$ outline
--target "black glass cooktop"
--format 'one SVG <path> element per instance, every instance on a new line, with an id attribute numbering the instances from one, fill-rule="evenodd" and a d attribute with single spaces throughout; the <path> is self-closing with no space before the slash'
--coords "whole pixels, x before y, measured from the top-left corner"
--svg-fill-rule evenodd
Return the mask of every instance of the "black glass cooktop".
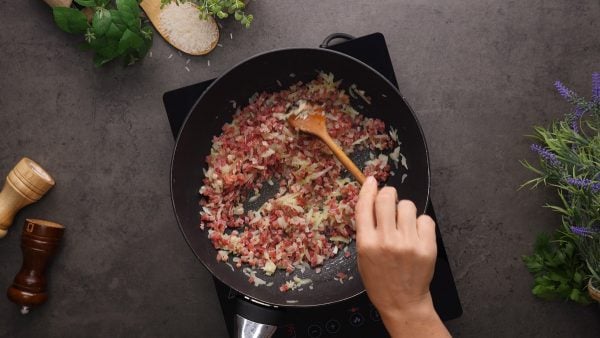
<path id="1" fill-rule="evenodd" d="M 330 337 L 344 338 L 383 337 L 388 336 L 377 311 L 364 293 L 349 300 L 331 305 L 305 309 L 286 309 L 285 314 L 284 325 L 279 327 L 274 337 L 280 338 L 307 337 L 311 338 Z M 462 313 L 462 309 L 449 264 L 439 227 L 443 226 L 438 223 L 431 202 L 426 212 L 439 224 L 436 230 L 437 235 L 438 253 L 434 276 L 430 287 L 435 308 L 444 321 L 459 317 Z M 394 71 L 384 37 L 381 33 L 375 33 L 326 47 L 348 54 L 368 64 L 389 79 L 394 85 L 398 86 Z M 163 99 L 173 134 L 176 137 L 185 118 L 199 97 L 213 80 L 208 80 L 197 84 L 166 92 Z M 235 305 L 240 295 L 215 279 L 215 284 L 230 337 L 234 329 Z"/>

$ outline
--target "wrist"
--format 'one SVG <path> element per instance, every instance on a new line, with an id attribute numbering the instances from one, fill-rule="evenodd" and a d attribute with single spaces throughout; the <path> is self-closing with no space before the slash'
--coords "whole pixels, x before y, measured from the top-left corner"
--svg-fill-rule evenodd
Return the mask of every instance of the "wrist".
<path id="1" fill-rule="evenodd" d="M 433 306 L 431 295 L 428 293 L 422 297 L 424 298 L 403 304 L 394 308 L 380 310 L 381 317 L 387 329 L 392 337 L 402 337 L 407 336 L 405 333 L 424 330 L 428 327 L 436 323 L 442 323 Z"/>
<path id="2" fill-rule="evenodd" d="M 382 318 L 398 318 L 402 317 L 419 319 L 417 318 L 426 318 L 436 313 L 432 301 L 431 295 L 428 291 L 420 297 L 407 301 L 379 310 L 380 314 Z"/>

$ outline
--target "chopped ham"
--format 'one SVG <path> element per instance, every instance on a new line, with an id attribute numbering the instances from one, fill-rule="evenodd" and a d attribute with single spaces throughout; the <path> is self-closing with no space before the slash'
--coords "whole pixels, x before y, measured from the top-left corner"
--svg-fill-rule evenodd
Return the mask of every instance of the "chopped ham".
<path id="1" fill-rule="evenodd" d="M 339 88 L 340 81 L 335 82 L 332 74 L 323 74 L 307 84 L 298 83 L 276 93 L 255 93 L 246 106 L 236 112 L 231 123 L 224 124 L 220 135 L 214 137 L 210 155 L 205 159 L 209 167 L 204 169 L 203 184 L 199 191 L 202 197 L 201 202 L 200 224 L 217 250 L 217 260 L 227 262 L 230 257 L 237 268 L 244 266 L 262 270 L 269 276 L 279 269 L 292 273 L 298 266 L 308 265 L 319 270 L 324 261 L 343 251 L 346 257 L 351 256 L 346 247 L 355 236 L 354 209 L 360 188 L 357 182 L 344 176 L 345 168 L 317 138 L 293 130 L 287 123 L 288 107 L 300 100 L 305 100 L 321 107 L 328 119 L 328 132 L 346 152 L 363 151 L 380 154 L 384 151 L 390 153 L 398 144 L 389 134 L 383 121 L 362 116 L 351 106 L 347 93 Z M 387 155 L 376 155 L 366 163 L 365 173 L 372 175 L 384 181 L 391 173 Z M 279 191 L 255 210 L 243 206 L 244 201 L 258 201 L 262 185 L 274 185 Z M 296 288 L 287 282 L 279 288 L 283 292 Z M 248 281 L 257 285 L 258 278 L 252 273 Z"/>

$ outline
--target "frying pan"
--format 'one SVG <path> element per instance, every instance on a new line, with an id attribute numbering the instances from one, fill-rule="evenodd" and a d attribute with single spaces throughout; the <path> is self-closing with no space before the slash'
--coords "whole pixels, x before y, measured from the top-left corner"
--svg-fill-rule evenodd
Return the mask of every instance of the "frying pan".
<path id="1" fill-rule="evenodd" d="M 408 170 L 394 169 L 397 173 L 384 184 L 397 188 L 400 199 L 411 199 L 416 205 L 419 213 L 424 213 L 428 203 L 430 180 L 427 148 L 420 125 L 410 107 L 405 103 L 401 94 L 387 79 L 369 66 L 354 58 L 332 50 L 299 48 L 269 51 L 250 58 L 235 66 L 213 82 L 198 100 L 188 115 L 178 135 L 172 159 L 171 176 L 171 189 L 173 206 L 179 226 L 188 244 L 196 256 L 217 279 L 256 303 L 273 307 L 303 307 L 318 306 L 345 300 L 365 291 L 356 264 L 356 250 L 354 242 L 350 245 L 351 258 L 345 258 L 341 255 L 325 261 L 320 274 L 309 268 L 302 273 L 296 271 L 288 276 L 280 269 L 271 277 L 258 274 L 260 278 L 273 283 L 271 287 L 252 285 L 241 271 L 216 260 L 216 251 L 206 233 L 199 228 L 200 197 L 198 190 L 202 184 L 206 156 L 210 153 L 213 137 L 219 135 L 224 124 L 232 121 L 232 117 L 236 110 L 232 104 L 232 100 L 242 107 L 254 93 L 278 91 L 300 81 L 308 82 L 316 78 L 318 70 L 334 74 L 336 80 L 343 79 L 341 86 L 346 91 L 353 83 L 371 97 L 371 103 L 367 104 L 359 98 L 351 101 L 352 106 L 365 116 L 383 120 L 387 127 L 397 128 L 402 153 L 406 158 Z M 295 275 L 313 280 L 313 290 L 305 286 L 303 291 L 280 292 L 278 287 Z M 341 283 L 333 278 L 339 271 L 355 278 Z"/>

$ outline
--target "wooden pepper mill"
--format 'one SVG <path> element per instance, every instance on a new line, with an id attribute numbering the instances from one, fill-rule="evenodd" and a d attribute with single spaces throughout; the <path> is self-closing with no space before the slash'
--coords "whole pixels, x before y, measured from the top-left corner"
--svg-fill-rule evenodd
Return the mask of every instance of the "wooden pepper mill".
<path id="1" fill-rule="evenodd" d="M 13 283 L 7 291 L 7 295 L 10 300 L 21 305 L 21 314 L 27 314 L 31 308 L 39 305 L 43 303 L 47 300 L 46 282 L 45 271 L 47 266 L 59 245 L 64 232 L 64 226 L 60 224 L 44 220 L 30 219 L 26 219 L 22 233 L 21 246 L 23 257 L 23 262 L 20 270 L 14 279 Z"/>
<path id="2" fill-rule="evenodd" d="M 4 237 L 12 223 L 17 212 L 24 207 L 37 201 L 51 188 L 55 185 L 55 180 L 39 165 L 27 157 L 21 159 L 8 175 L 3 188 L 0 194 L 0 238 Z"/>

